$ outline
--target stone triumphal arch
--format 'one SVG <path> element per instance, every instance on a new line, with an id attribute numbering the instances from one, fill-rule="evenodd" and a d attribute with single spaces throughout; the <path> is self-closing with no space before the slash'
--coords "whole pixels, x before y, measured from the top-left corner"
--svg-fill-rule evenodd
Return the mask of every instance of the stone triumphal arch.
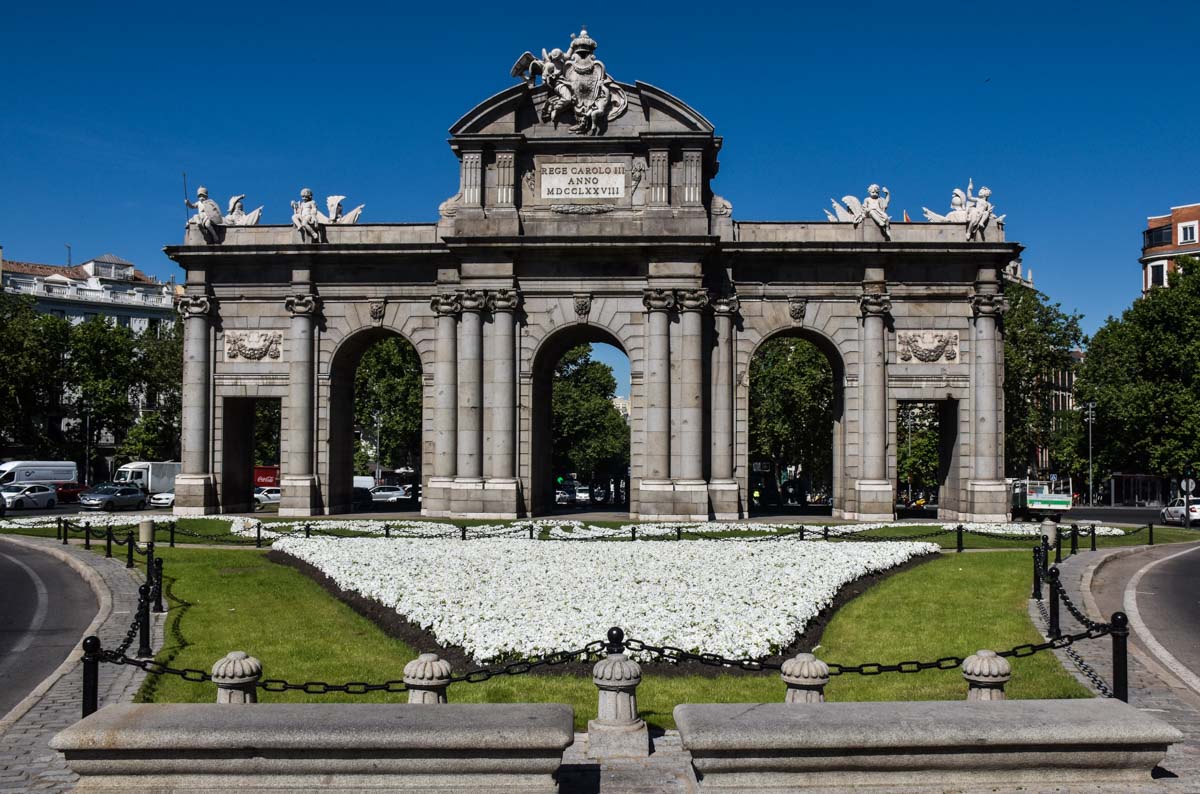
<path id="1" fill-rule="evenodd" d="M 204 193 L 182 244 L 165 250 L 186 271 L 183 472 L 177 481 L 176 512 L 196 514 L 249 509 L 254 400 L 282 400 L 282 515 L 345 513 L 350 506 L 353 371 L 367 344 L 397 334 L 415 347 L 423 372 L 422 512 L 431 516 L 525 517 L 545 508 L 548 465 L 538 450 L 550 396 L 542 363 L 570 342 L 603 340 L 623 348 L 632 363 L 630 513 L 642 519 L 738 518 L 747 515 L 749 362 L 763 340 L 790 332 L 814 342 L 829 356 L 837 386 L 833 446 L 833 515 L 876 520 L 894 515 L 896 404 L 905 400 L 937 401 L 942 435 L 940 514 L 950 519 L 1003 519 L 1001 274 L 1022 248 L 1003 239 L 1003 217 L 993 215 L 989 191 L 956 191 L 948 216 L 926 211 L 927 222 L 891 222 L 886 187 L 835 202 L 825 221 L 761 222 L 734 220 L 732 204 L 710 190 L 723 141 L 702 114 L 649 83 L 617 83 L 595 57 L 595 42 L 582 32 L 565 51 L 522 56 L 512 70 L 520 82 L 475 106 L 452 127 L 450 144 L 460 163 L 459 188 L 432 223 L 364 223 L 331 195 L 323 213 L 307 189 L 293 206 L 292 225 L 260 225 L 235 196 L 227 214 Z"/>

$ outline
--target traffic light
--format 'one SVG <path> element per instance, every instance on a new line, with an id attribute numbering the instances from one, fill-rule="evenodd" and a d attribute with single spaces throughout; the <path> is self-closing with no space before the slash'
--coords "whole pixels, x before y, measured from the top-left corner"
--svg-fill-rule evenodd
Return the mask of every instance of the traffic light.
<path id="1" fill-rule="evenodd" d="M 558 476 L 556 482 L 560 485 L 564 483 L 564 477 L 562 476 Z"/>

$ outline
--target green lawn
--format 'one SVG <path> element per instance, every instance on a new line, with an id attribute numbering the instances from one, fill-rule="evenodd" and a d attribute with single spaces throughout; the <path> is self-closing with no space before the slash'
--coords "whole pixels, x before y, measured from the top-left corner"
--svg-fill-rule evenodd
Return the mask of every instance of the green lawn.
<path id="1" fill-rule="evenodd" d="M 263 660 L 266 676 L 300 682 L 384 681 L 401 678 L 403 666 L 418 651 L 388 636 L 297 571 L 271 563 L 259 550 L 163 549 L 171 608 L 166 641 L 157 658 L 174 666 L 207 669 L 229 650 L 244 650 Z M 936 658 L 945 655 L 964 656 L 980 648 L 1002 649 L 1039 639 L 1025 613 L 1029 584 L 1027 555 L 1018 552 L 941 557 L 888 579 L 842 609 L 829 626 L 817 655 L 829 661 L 850 664 Z M 783 700 L 784 686 L 775 673 L 729 675 L 716 678 L 656 675 L 648 664 L 638 697 L 643 716 L 654 726 L 673 728 L 672 709 L 678 702 L 755 702 Z M 452 702 L 562 701 L 575 707 L 577 728 L 583 729 L 596 710 L 596 689 L 587 676 L 548 675 L 499 678 L 480 684 L 455 684 L 449 692 Z M 926 671 L 919 674 L 835 677 L 826 691 L 830 700 L 916 699 L 959 699 L 966 691 L 958 671 Z M 1015 676 L 1009 690 L 1013 697 L 1085 697 L 1088 693 L 1047 653 L 1014 661 Z M 139 697 L 152 702 L 208 702 L 215 699 L 213 686 L 166 676 L 149 678 Z M 262 702 L 402 701 L 405 695 L 313 695 L 263 692 Z"/>

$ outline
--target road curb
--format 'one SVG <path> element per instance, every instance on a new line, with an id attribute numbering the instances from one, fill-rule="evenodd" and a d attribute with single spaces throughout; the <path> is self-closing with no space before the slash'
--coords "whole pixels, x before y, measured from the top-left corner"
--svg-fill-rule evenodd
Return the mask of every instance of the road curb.
<path id="1" fill-rule="evenodd" d="M 1152 561 L 1141 567 L 1128 582 L 1123 592 L 1123 607 L 1129 619 L 1131 629 L 1136 633 L 1148 652 L 1187 687 L 1200 696 L 1200 678 L 1184 665 L 1159 642 L 1141 618 L 1137 603 L 1137 588 L 1144 575 L 1157 565 L 1182 555 L 1195 552 L 1200 547 L 1194 546 Z"/>
<path id="2" fill-rule="evenodd" d="M 107 585 L 96 570 L 73 555 L 63 551 L 55 545 L 34 543 L 7 535 L 0 535 L 0 540 L 27 549 L 42 552 L 65 563 L 83 578 L 95 594 L 98 604 L 97 614 L 84 631 L 74 648 L 63 662 L 48 676 L 39 683 L 27 696 L 0 719 L 0 738 L 14 724 L 27 714 L 55 684 L 78 664 L 83 654 L 81 646 L 83 638 L 96 633 L 112 614 L 113 603 L 112 594 Z"/>

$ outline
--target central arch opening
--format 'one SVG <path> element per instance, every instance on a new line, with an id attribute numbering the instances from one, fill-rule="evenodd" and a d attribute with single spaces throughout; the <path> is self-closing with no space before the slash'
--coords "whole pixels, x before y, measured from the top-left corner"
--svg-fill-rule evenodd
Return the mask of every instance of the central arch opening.
<path id="1" fill-rule="evenodd" d="M 590 512 L 629 512 L 630 420 L 629 356 L 611 333 L 591 325 L 578 325 L 561 330 L 546 341 L 536 355 L 533 368 L 532 437 L 530 476 L 530 506 L 532 515 L 570 515 L 576 518 Z"/>
<path id="2" fill-rule="evenodd" d="M 749 502 L 751 515 L 830 515 L 835 506 L 841 506 L 839 438 L 843 406 L 841 358 L 826 339 L 795 329 L 768 338 L 755 351 L 750 363 Z"/>
<path id="3" fill-rule="evenodd" d="M 361 512 L 382 513 L 417 512 L 420 508 L 423 382 L 422 363 L 414 346 L 399 333 L 383 328 L 362 332 L 342 345 L 331 364 L 329 423 L 329 513 Z"/>

